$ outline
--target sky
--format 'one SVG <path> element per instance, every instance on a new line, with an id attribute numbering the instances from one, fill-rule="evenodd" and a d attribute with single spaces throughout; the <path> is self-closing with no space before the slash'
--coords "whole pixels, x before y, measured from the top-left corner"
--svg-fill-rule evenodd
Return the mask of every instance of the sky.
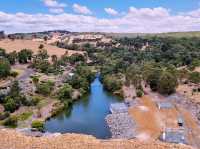
<path id="1" fill-rule="evenodd" d="M 30 32 L 52 30 L 58 29 L 81 32 L 109 32 L 144 33 L 176 32 L 185 31 L 200 31 L 200 0 L 0 0 L 0 30 L 4 30 L 6 33 L 25 32 Z"/>

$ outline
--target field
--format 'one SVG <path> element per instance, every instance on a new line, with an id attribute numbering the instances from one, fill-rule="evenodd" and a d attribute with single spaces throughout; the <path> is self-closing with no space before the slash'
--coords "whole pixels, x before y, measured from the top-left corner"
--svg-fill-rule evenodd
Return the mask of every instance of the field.
<path id="1" fill-rule="evenodd" d="M 4 40 L 0 40 L 0 48 L 1 48 L 5 49 L 8 53 L 13 51 L 17 51 L 18 52 L 22 50 L 23 49 L 31 49 L 35 54 L 39 50 L 38 47 L 39 47 L 41 43 L 42 44 L 44 45 L 44 49 L 46 49 L 47 50 L 49 55 L 51 56 L 52 55 L 58 55 L 56 56 L 60 57 L 65 54 L 66 51 L 68 51 L 68 54 L 69 56 L 76 53 L 82 54 L 85 52 L 80 51 L 76 51 L 68 50 L 56 47 L 57 46 L 48 45 L 44 43 L 28 40 L 14 40 L 14 41 L 7 39 Z"/>
<path id="2" fill-rule="evenodd" d="M 133 38 L 139 36 L 148 36 L 152 37 L 150 36 L 166 37 L 175 37 L 179 38 L 184 37 L 200 37 L 200 32 L 171 32 L 167 33 L 104 33 L 108 36 L 111 36 L 115 38 L 119 38 L 126 37 Z"/>

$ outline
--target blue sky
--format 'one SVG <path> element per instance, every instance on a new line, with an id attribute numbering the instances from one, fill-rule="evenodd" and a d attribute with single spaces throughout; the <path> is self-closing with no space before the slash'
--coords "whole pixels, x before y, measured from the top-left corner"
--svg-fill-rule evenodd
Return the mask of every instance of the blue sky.
<path id="1" fill-rule="evenodd" d="M 55 29 L 66 29 L 74 31 L 95 31 L 118 32 L 160 32 L 200 30 L 200 0 L 0 0 L 0 30 L 4 30 L 8 32 L 29 32 L 30 30 Z M 38 27 L 33 29 L 31 26 Z"/>
<path id="2" fill-rule="evenodd" d="M 65 12 L 69 13 L 73 13 L 72 5 L 75 3 L 86 6 L 91 10 L 93 11 L 95 16 L 100 17 L 107 17 L 109 16 L 105 13 L 104 8 L 110 7 L 119 11 L 124 12 L 128 11 L 129 7 L 132 6 L 138 8 L 148 8 L 163 7 L 171 10 L 172 13 L 182 12 L 189 11 L 200 8 L 200 0 L 58 0 L 58 2 L 67 4 L 67 7 L 65 8 Z M 42 0 L 1 0 L 0 3 L 0 11 L 3 11 L 9 13 L 14 13 L 21 12 L 34 14 L 35 13 L 49 13 L 48 9 L 44 4 Z"/>

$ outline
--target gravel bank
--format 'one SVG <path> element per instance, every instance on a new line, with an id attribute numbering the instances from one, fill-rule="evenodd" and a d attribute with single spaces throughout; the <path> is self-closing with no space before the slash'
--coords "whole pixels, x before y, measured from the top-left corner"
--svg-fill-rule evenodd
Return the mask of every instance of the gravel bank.
<path id="1" fill-rule="evenodd" d="M 135 125 L 136 125 L 132 118 L 129 116 L 128 112 L 124 112 L 126 113 L 109 114 L 106 118 L 106 121 L 109 127 L 112 134 L 112 138 L 125 139 L 125 138 L 128 139 L 135 138 L 136 133 L 135 132 Z"/>

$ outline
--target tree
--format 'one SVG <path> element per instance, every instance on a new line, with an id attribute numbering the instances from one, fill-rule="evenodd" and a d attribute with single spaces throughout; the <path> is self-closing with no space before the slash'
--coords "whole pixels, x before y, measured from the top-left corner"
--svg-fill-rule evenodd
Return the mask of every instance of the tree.
<path id="1" fill-rule="evenodd" d="M 58 59 L 57 55 L 53 55 L 52 54 L 51 59 L 54 65 L 55 64 L 56 64 L 58 60 Z"/>
<path id="2" fill-rule="evenodd" d="M 43 43 L 42 45 L 41 43 L 38 48 L 41 49 L 45 48 L 44 47 Z"/>
<path id="3" fill-rule="evenodd" d="M 4 105 L 5 110 L 10 112 L 14 112 L 17 108 L 17 106 L 14 100 L 14 99 L 9 96 L 7 96 L 5 100 L 6 101 Z"/>
<path id="4" fill-rule="evenodd" d="M 17 52 L 15 51 L 12 52 L 7 55 L 7 57 L 11 65 L 14 65 L 16 61 L 17 57 Z"/>
<path id="5" fill-rule="evenodd" d="M 176 76 L 175 76 L 171 73 L 167 71 L 166 71 L 162 72 L 162 73 L 159 79 L 158 86 L 158 92 L 162 94 L 166 94 L 168 95 L 174 93 L 176 88 L 178 84 L 178 82 Z"/>
<path id="6" fill-rule="evenodd" d="M 0 58 L 0 78 L 3 78 L 8 76 L 9 74 L 10 76 L 10 71 L 11 69 L 9 61 L 5 58 Z"/>
<path id="7" fill-rule="evenodd" d="M 37 54 L 36 57 L 42 60 L 48 59 L 49 57 L 48 52 L 47 54 L 47 50 L 43 49 L 40 49 Z"/>
<path id="8" fill-rule="evenodd" d="M 18 53 L 18 57 L 19 63 L 25 64 L 26 63 L 33 58 L 32 57 L 33 52 L 32 51 L 27 49 L 24 49 L 19 52 Z"/>
<path id="9" fill-rule="evenodd" d="M 71 99 L 73 90 L 74 89 L 70 86 L 72 85 L 66 84 L 59 90 L 58 94 L 58 98 L 63 101 L 63 100 L 70 99 Z"/>

